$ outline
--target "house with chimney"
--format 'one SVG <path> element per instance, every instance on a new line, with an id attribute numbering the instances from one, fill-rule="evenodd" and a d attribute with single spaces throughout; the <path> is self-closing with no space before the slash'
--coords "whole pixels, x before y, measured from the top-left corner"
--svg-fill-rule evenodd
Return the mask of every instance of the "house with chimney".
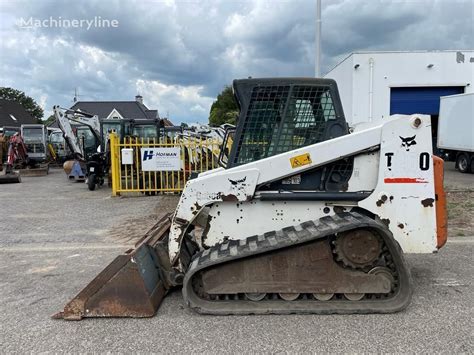
<path id="1" fill-rule="evenodd" d="M 143 102 L 143 98 L 141 95 L 137 95 L 133 101 L 79 101 L 75 102 L 71 109 L 88 113 L 98 115 L 99 119 L 155 119 L 160 119 L 158 110 L 154 109 L 149 109 Z"/>

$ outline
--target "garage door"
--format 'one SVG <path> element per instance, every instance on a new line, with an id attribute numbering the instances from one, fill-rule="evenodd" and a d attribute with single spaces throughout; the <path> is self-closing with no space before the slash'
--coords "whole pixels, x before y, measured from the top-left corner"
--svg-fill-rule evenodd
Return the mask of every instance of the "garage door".
<path id="1" fill-rule="evenodd" d="M 437 115 L 439 114 L 440 96 L 444 96 L 464 93 L 464 87 L 460 86 L 461 87 L 407 87 L 391 88 L 390 114 L 412 114 L 417 113 L 424 114 Z"/>

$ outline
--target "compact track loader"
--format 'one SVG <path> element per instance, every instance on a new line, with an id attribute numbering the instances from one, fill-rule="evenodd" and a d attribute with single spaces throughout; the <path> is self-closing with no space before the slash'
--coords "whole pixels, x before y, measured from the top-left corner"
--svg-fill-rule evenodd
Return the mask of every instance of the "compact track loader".
<path id="1" fill-rule="evenodd" d="M 447 236 L 445 195 L 443 189 L 443 162 L 432 155 L 430 116 L 395 116 L 349 129 L 345 121 L 335 81 L 324 79 L 283 78 L 235 80 L 233 85 L 240 113 L 227 166 L 203 173 L 187 183 L 174 213 L 163 217 L 134 248 L 119 256 L 54 317 L 77 320 L 86 317 L 114 316 L 145 317 L 154 315 L 162 299 L 171 288 L 181 286 L 185 303 L 198 312 L 210 314 L 328 313 L 386 313 L 400 311 L 410 303 L 412 284 L 404 253 L 434 253 L 445 244 Z"/>

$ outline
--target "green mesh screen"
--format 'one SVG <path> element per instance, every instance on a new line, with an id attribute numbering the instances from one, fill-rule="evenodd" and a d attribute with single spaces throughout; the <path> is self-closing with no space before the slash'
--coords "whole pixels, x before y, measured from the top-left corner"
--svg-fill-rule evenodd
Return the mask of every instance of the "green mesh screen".
<path id="1" fill-rule="evenodd" d="M 238 152 L 235 158 L 235 164 L 240 165 L 301 147 L 320 142 L 325 138 L 326 121 L 336 119 L 335 110 L 329 87 L 302 85 L 288 86 L 260 86 L 253 89 L 239 144 Z"/>

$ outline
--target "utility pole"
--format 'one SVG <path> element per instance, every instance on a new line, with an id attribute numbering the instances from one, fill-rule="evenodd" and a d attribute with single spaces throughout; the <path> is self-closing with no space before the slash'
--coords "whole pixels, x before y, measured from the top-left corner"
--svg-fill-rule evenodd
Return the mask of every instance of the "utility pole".
<path id="1" fill-rule="evenodd" d="M 315 58 L 315 76 L 320 78 L 321 74 L 321 0 L 315 0 L 317 1 L 316 8 L 316 42 L 315 51 L 316 49 Z"/>

